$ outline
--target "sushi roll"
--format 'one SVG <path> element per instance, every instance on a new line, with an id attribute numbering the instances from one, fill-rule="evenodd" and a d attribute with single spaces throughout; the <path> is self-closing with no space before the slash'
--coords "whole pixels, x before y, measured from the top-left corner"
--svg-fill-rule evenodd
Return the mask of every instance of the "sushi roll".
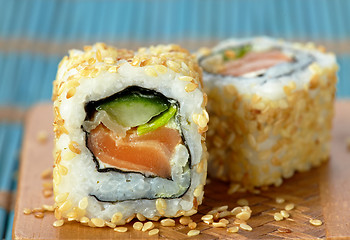
<path id="1" fill-rule="evenodd" d="M 171 217 L 194 214 L 203 198 L 203 189 L 206 179 L 207 155 L 205 143 L 205 133 L 207 129 L 208 115 L 205 109 L 206 96 L 202 91 L 202 75 L 194 57 L 187 51 L 175 45 L 159 46 L 141 49 L 136 52 L 110 47 L 100 42 L 92 46 L 86 46 L 83 51 L 71 50 L 68 56 L 64 57 L 59 66 L 53 90 L 54 111 L 55 155 L 53 178 L 55 202 L 55 217 L 61 220 L 77 221 L 95 227 L 122 225 L 135 218 L 157 220 L 162 216 Z"/>
<path id="2" fill-rule="evenodd" d="M 316 47 L 312 43 L 306 44 L 290 43 L 265 37 L 238 40 L 232 39 L 224 41 L 212 49 L 202 49 L 198 55 L 198 61 L 203 70 L 203 79 L 208 97 L 208 111 L 211 118 L 207 135 L 207 145 L 210 156 L 208 174 L 222 180 L 237 183 L 248 189 L 273 184 L 277 186 L 282 183 L 282 179 L 291 177 L 295 171 L 305 171 L 314 166 L 318 166 L 329 158 L 329 152 L 333 112 L 333 103 L 336 89 L 337 75 L 337 66 L 334 54 L 325 52 L 324 47 Z"/>

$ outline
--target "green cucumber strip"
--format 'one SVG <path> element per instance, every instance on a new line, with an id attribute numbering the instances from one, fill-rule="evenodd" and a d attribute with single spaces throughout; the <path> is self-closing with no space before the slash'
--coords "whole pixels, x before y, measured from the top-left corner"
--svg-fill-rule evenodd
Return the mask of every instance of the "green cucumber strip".
<path id="1" fill-rule="evenodd" d="M 176 114 L 177 110 L 176 106 L 175 105 L 171 105 L 168 110 L 164 112 L 160 115 L 151 120 L 150 122 L 139 126 L 137 129 L 137 133 L 139 136 L 155 130 L 158 128 L 163 126 L 168 123 L 169 120 Z"/>
<path id="2" fill-rule="evenodd" d="M 252 45 L 244 45 L 244 46 L 236 48 L 229 49 L 225 49 L 223 52 L 223 57 L 224 61 L 227 61 L 241 58 L 245 56 L 246 54 L 252 50 Z M 226 56 L 225 53 L 226 50 L 231 50 L 235 52 L 235 57 L 233 59 Z"/>
<path id="3" fill-rule="evenodd" d="M 160 114 L 165 111 L 169 108 L 169 103 L 165 100 L 158 96 L 150 95 L 145 95 L 136 92 L 132 92 L 132 93 L 119 97 L 109 102 L 102 104 L 95 109 L 102 110 L 106 111 L 109 116 L 119 124 L 125 127 L 135 127 L 144 124 L 148 122 L 154 117 Z"/>

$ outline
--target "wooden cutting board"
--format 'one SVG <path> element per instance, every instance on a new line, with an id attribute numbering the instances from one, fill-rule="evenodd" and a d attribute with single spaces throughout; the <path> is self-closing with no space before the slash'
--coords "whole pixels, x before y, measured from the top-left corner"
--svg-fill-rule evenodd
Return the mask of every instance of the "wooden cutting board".
<path id="1" fill-rule="evenodd" d="M 196 239 L 225 239 L 229 238 L 240 239 L 277 239 L 286 238 L 313 239 L 318 238 L 341 239 L 350 239 L 350 151 L 347 146 L 346 139 L 350 137 L 350 101 L 337 101 L 336 106 L 336 114 L 334 123 L 331 160 L 320 167 L 305 173 L 298 173 L 283 183 L 281 187 L 271 187 L 259 194 L 245 193 L 227 194 L 228 185 L 222 182 L 211 180 L 211 183 L 205 186 L 205 199 L 197 214 L 191 218 L 198 223 L 197 229 L 201 231 L 200 235 L 191 238 Z M 55 220 L 52 213 L 45 213 L 44 218 L 37 218 L 32 215 L 23 215 L 24 208 L 32 208 L 39 207 L 43 204 L 53 204 L 53 197 L 45 198 L 42 193 L 42 183 L 49 180 L 42 180 L 41 173 L 52 166 L 53 162 L 52 155 L 53 138 L 52 131 L 52 112 L 50 104 L 40 104 L 30 110 L 26 118 L 23 142 L 18 190 L 13 230 L 13 239 L 103 239 L 146 239 L 150 238 L 173 239 L 182 239 L 187 238 L 188 227 L 180 225 L 177 218 L 175 227 L 163 227 L 156 223 L 160 231 L 158 236 L 150 236 L 146 233 L 137 231 L 132 228 L 133 221 L 127 225 L 128 231 L 124 233 L 115 232 L 109 228 L 90 228 L 74 222 L 68 223 L 58 228 L 51 226 Z M 237 200 L 241 198 L 247 199 L 253 212 L 247 223 L 254 229 L 250 232 L 241 230 L 237 233 L 227 233 L 226 228 L 214 228 L 200 221 L 201 217 L 215 206 L 228 205 L 230 210 L 237 206 Z M 296 208 L 290 212 L 292 220 L 275 221 L 273 217 L 274 213 L 282 210 L 287 203 L 294 203 Z M 314 218 L 324 221 L 322 226 L 313 226 L 308 221 Z M 286 203 L 280 204 L 276 203 L 276 196 L 286 199 Z M 229 217 L 229 226 L 233 226 L 234 217 Z M 280 233 L 280 229 L 289 229 L 290 233 Z M 45 132 L 48 136 L 45 142 Z"/>

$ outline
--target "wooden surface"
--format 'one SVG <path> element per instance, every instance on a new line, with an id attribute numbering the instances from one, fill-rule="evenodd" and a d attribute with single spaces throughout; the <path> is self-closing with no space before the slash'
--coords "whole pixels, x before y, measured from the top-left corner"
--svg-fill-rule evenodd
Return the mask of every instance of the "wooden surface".
<path id="1" fill-rule="evenodd" d="M 285 181 L 281 187 L 272 187 L 256 195 L 249 193 L 239 193 L 231 195 L 226 194 L 228 186 L 221 182 L 213 181 L 205 187 L 205 199 L 203 205 L 199 209 L 199 213 L 191 218 L 198 223 L 197 229 L 201 230 L 201 234 L 191 239 L 222 239 L 226 238 L 243 239 L 277 239 L 286 238 L 293 239 L 297 238 L 304 239 L 327 238 L 331 239 L 350 238 L 350 153 L 347 149 L 346 140 L 350 135 L 350 101 L 337 101 L 336 106 L 336 115 L 334 123 L 331 161 L 318 168 L 305 173 L 298 173 L 291 178 Z M 46 169 L 52 166 L 52 113 L 50 104 L 43 104 L 35 107 L 27 114 L 21 159 L 20 175 L 17 198 L 13 234 L 14 239 L 111 239 L 140 239 L 157 238 L 146 233 L 133 230 L 132 225 L 134 221 L 128 224 L 128 233 L 118 233 L 109 228 L 89 228 L 76 223 L 68 223 L 59 228 L 53 228 L 54 217 L 52 213 L 46 213 L 43 219 L 36 218 L 32 215 L 23 215 L 23 209 L 39 207 L 43 204 L 53 204 L 53 198 L 44 198 L 42 194 L 42 185 L 46 180 L 41 179 L 41 173 Z M 222 228 L 214 228 L 201 222 L 200 218 L 215 206 L 228 205 L 230 209 L 237 206 L 236 201 L 241 198 L 246 198 L 253 212 L 247 223 L 253 227 L 253 231 L 249 232 L 241 230 L 237 233 L 228 233 Z M 180 225 L 176 219 L 176 227 L 162 227 L 156 224 L 160 231 L 158 238 L 171 239 L 182 239 L 187 238 L 188 227 Z M 296 203 L 296 208 L 290 212 L 292 221 L 285 220 L 276 222 L 273 217 L 274 213 L 283 209 L 286 203 Z M 310 218 L 317 218 L 325 223 L 321 226 L 315 227 L 309 223 Z M 48 140 L 44 142 L 38 141 L 38 134 L 42 131 L 48 133 Z M 275 200 L 276 196 L 287 199 L 285 203 L 279 205 Z M 282 233 L 277 230 L 282 228 L 291 230 L 291 233 Z M 230 222 L 229 226 L 233 225 L 234 217 L 229 217 Z"/>

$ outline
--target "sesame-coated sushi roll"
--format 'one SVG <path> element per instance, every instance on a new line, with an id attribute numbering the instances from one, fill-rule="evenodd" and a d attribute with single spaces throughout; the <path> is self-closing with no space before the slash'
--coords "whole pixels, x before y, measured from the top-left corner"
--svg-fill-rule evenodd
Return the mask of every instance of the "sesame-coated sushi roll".
<path id="1" fill-rule="evenodd" d="M 312 44 L 305 44 L 290 43 L 263 37 L 254 39 L 228 40 L 223 42 L 211 50 L 203 49 L 199 55 L 199 63 L 203 70 L 203 78 L 208 96 L 208 112 L 211 117 L 207 139 L 207 144 L 210 157 L 208 173 L 223 180 L 239 183 L 246 188 L 273 184 L 278 186 L 282 183 L 282 179 L 290 177 L 297 171 L 304 171 L 318 165 L 329 158 L 329 147 L 333 113 L 333 103 L 335 94 L 337 65 L 334 54 L 326 53 L 322 47 L 317 48 Z"/>
<path id="2" fill-rule="evenodd" d="M 135 218 L 156 220 L 163 216 L 168 217 L 194 214 L 203 198 L 203 189 L 206 179 L 207 154 L 205 143 L 205 133 L 207 129 L 208 115 L 205 109 L 206 95 L 201 91 L 202 79 L 201 72 L 194 58 L 185 50 L 176 45 L 160 46 L 141 49 L 137 52 L 117 49 L 101 43 L 85 47 L 85 51 L 73 50 L 60 63 L 54 85 L 53 95 L 55 119 L 54 123 L 55 141 L 54 192 L 56 205 L 55 218 L 73 220 L 97 227 L 121 225 Z"/>

